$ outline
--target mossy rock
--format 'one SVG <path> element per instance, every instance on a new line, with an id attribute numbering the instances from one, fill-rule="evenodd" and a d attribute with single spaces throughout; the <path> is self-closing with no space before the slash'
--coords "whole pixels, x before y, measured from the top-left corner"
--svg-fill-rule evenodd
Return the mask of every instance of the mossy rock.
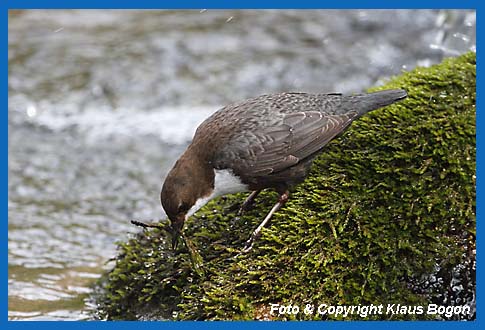
<path id="1" fill-rule="evenodd" d="M 473 52 L 428 68 L 418 68 L 393 79 L 384 86 L 374 89 L 405 88 L 410 96 L 404 101 L 373 112 L 356 121 L 344 135 L 330 143 L 314 163 L 310 176 L 294 190 L 288 203 L 274 217 L 250 253 L 238 256 L 237 252 L 277 199 L 274 192 L 264 192 L 258 197 L 256 207 L 239 218 L 229 207 L 243 201 L 246 194 L 231 195 L 212 201 L 185 224 L 185 235 L 200 254 L 200 269 L 185 245 L 172 252 L 168 235 L 156 229 L 143 231 L 119 246 L 119 254 L 113 269 L 100 280 L 96 301 L 99 307 L 97 314 L 101 319 L 186 319 L 199 320 L 222 319 L 238 320 L 269 319 L 474 319 L 474 314 L 448 316 L 421 314 L 383 314 L 341 316 L 298 313 L 294 315 L 270 315 L 270 304 L 297 305 L 302 309 L 308 304 L 348 305 L 393 304 L 425 307 L 429 304 L 460 305 L 472 302 L 475 291 L 475 84 L 476 58 Z"/>

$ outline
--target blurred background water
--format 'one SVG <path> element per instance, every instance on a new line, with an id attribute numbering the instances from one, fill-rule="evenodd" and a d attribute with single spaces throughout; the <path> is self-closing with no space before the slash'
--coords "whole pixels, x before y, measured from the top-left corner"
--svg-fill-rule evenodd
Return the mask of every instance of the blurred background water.
<path id="1" fill-rule="evenodd" d="M 110 267 L 108 260 L 116 254 L 116 241 L 123 241 L 138 229 L 130 225 L 130 219 L 159 219 L 164 217 L 159 201 L 159 192 L 164 176 L 190 140 L 198 124 L 211 113 L 227 103 L 262 94 L 285 91 L 326 92 L 359 92 L 383 82 L 391 76 L 418 66 L 428 66 L 448 57 L 475 50 L 476 12 L 467 10 L 205 10 L 184 11 L 80 10 L 44 10 L 10 11 L 8 24 L 9 102 L 9 193 L 8 260 L 9 320 L 70 320 L 89 319 L 91 287 L 102 272 Z"/>

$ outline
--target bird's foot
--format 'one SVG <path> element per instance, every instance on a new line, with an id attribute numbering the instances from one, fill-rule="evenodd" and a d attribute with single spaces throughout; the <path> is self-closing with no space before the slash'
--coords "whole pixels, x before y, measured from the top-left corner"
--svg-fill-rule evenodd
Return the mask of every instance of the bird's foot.
<path id="1" fill-rule="evenodd" d="M 254 201 L 249 202 L 251 203 L 244 203 L 240 206 L 238 210 L 237 215 L 240 216 L 245 212 L 249 211 L 254 208 Z"/>
<path id="2" fill-rule="evenodd" d="M 240 210 L 240 205 L 239 203 L 235 203 L 231 205 L 226 209 L 226 210 L 231 213 L 236 211 L 236 210 Z M 239 215 L 239 211 L 238 212 Z"/>
<path id="3" fill-rule="evenodd" d="M 256 240 L 260 237 L 261 233 L 260 231 L 255 230 L 251 235 L 249 239 L 247 240 L 243 249 L 240 253 L 245 254 L 251 251 L 253 247 Z"/>
<path id="4" fill-rule="evenodd" d="M 247 240 L 243 249 L 233 257 L 234 259 L 238 258 L 238 257 L 248 253 L 253 249 L 254 243 L 259 236 L 260 236 L 260 232 L 258 233 L 254 232 L 253 232 L 248 240 Z"/>
<path id="5" fill-rule="evenodd" d="M 268 224 L 273 214 L 279 210 L 287 201 L 289 196 L 289 192 L 287 190 L 280 194 L 277 202 L 266 216 L 259 226 L 255 229 L 251 236 L 247 241 L 244 248 L 239 255 L 247 253 L 251 251 L 253 247 L 255 240 L 261 236 L 261 232 L 264 227 Z"/>

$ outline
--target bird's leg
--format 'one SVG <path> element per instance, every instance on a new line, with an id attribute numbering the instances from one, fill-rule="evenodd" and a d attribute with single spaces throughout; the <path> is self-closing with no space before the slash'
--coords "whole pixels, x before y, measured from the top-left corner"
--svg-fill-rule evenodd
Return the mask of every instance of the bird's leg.
<path id="1" fill-rule="evenodd" d="M 237 213 L 238 216 L 242 215 L 242 213 L 250 209 L 251 204 L 255 203 L 254 202 L 255 197 L 259 194 L 261 190 L 255 190 L 254 192 L 253 190 L 242 204 L 236 203 L 230 206 L 227 210 L 231 212 L 238 210 Z"/>
<path id="2" fill-rule="evenodd" d="M 243 212 L 248 210 L 249 208 L 254 202 L 255 197 L 259 194 L 261 190 L 254 190 L 256 191 L 252 191 L 249 196 L 248 196 L 244 202 L 240 207 L 238 213 L 238 215 L 241 215 Z"/>
<path id="3" fill-rule="evenodd" d="M 246 253 L 252 250 L 253 245 L 256 239 L 261 235 L 261 231 L 263 227 L 265 227 L 270 220 L 273 214 L 276 212 L 285 204 L 289 197 L 289 192 L 287 189 L 285 192 L 279 195 L 278 201 L 269 212 L 261 223 L 251 235 L 242 251 L 242 253 Z"/>

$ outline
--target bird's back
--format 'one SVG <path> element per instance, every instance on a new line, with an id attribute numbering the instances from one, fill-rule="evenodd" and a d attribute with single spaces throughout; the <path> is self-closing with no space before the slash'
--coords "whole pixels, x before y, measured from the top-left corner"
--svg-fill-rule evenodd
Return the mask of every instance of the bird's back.
<path id="1" fill-rule="evenodd" d="M 345 95 L 337 93 L 318 94 L 298 93 L 284 93 L 263 95 L 225 106 L 206 119 L 198 128 L 195 138 L 199 135 L 205 135 L 209 132 L 213 134 L 225 134 L 236 135 L 241 131 L 256 129 L 263 127 L 278 125 L 284 116 L 292 113 L 317 111 L 325 115 L 341 115 L 351 112 L 356 112 L 360 115 L 393 103 L 408 96 L 404 90 L 388 90 L 372 93 Z"/>
<path id="2" fill-rule="evenodd" d="M 347 128 L 353 120 L 370 111 L 390 104 L 406 97 L 406 92 L 402 90 L 388 90 L 374 93 L 353 95 L 327 94 L 288 93 L 265 95 L 229 105 L 217 111 L 200 125 L 194 137 L 192 148 L 203 146 L 210 149 L 204 151 L 216 168 L 230 168 L 239 175 L 256 176 L 267 175 L 284 170 L 311 156 L 323 148 L 328 142 Z"/>

